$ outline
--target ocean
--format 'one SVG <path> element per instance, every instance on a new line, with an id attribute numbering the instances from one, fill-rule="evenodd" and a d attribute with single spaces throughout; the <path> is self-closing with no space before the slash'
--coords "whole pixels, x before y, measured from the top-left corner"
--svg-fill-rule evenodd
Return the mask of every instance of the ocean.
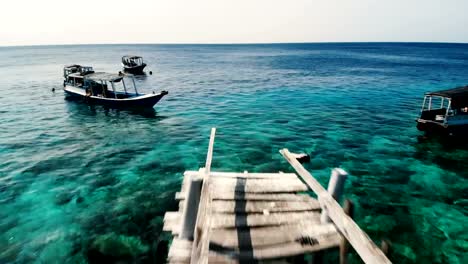
<path id="1" fill-rule="evenodd" d="M 161 231 L 164 212 L 178 210 L 174 195 L 179 190 L 184 170 L 196 170 L 204 164 L 211 126 L 217 128 L 212 170 L 266 172 L 293 171 L 278 152 L 282 148 L 311 154 L 311 163 L 304 165 L 323 185 L 327 185 L 331 169 L 341 167 L 350 173 L 344 195 L 355 203 L 355 220 L 377 243 L 386 238 L 392 243 L 391 260 L 395 263 L 468 263 L 468 147 L 464 144 L 447 145 L 439 140 L 426 137 L 416 129 L 415 121 L 420 111 L 424 92 L 468 84 L 468 44 L 394 43 L 324 43 L 320 44 L 193 45 L 103 45 L 0 47 L 0 263 L 154 263 L 164 258 L 160 245 L 171 237 Z M 121 111 L 65 100 L 62 89 L 64 64 L 92 65 L 96 71 L 119 72 L 120 57 L 127 54 L 142 55 L 153 74 L 136 78 L 142 92 L 166 90 L 170 93 L 156 105 L 154 111 Z"/>

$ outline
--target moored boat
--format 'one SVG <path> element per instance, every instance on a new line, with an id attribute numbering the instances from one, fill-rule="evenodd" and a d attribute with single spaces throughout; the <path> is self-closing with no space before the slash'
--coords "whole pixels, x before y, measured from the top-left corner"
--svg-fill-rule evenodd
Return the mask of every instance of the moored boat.
<path id="1" fill-rule="evenodd" d="M 64 90 L 67 96 L 71 96 L 76 98 L 80 98 L 89 103 L 94 104 L 98 104 L 114 108 L 151 108 L 157 103 L 169 92 L 165 91 L 159 93 L 145 94 L 138 92 L 135 81 L 132 75 L 116 74 L 100 72 L 94 72 L 92 67 L 76 65 L 72 65 L 64 67 Z M 130 92 L 126 83 L 126 79 L 132 83 L 134 92 Z M 123 91 L 118 91 L 119 86 L 123 88 Z"/>
<path id="2" fill-rule="evenodd" d="M 147 64 L 145 63 L 144 62 L 142 57 L 138 56 L 133 56 L 127 55 L 122 57 L 122 64 L 124 71 L 129 73 L 136 74 L 143 74 L 143 71 Z"/>
<path id="3" fill-rule="evenodd" d="M 458 136 L 467 135 L 468 131 L 468 86 L 464 86 L 451 89 L 431 92 L 426 93 L 424 99 L 421 111 L 421 116 L 416 121 L 418 130 L 426 132 L 428 134 L 436 134 L 444 136 Z"/>

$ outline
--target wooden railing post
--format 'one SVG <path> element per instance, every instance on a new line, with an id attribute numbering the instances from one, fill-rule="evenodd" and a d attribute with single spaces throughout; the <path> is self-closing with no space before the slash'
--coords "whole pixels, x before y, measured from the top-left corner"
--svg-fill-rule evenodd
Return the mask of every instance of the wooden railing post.
<path id="1" fill-rule="evenodd" d="M 385 239 L 381 241 L 381 249 L 384 253 L 384 254 L 388 256 L 390 254 L 391 244 L 389 240 L 385 240 Z"/>
<path id="2" fill-rule="evenodd" d="M 347 257 L 349 250 L 349 244 L 345 237 L 342 237 L 342 240 L 340 246 L 340 264 L 347 264 Z M 346 199 L 344 203 L 343 209 L 346 214 L 352 219 L 353 219 L 354 215 L 354 205 L 350 200 Z"/>
<path id="3" fill-rule="evenodd" d="M 195 231 L 192 246 L 190 264 L 204 264 L 208 263 L 210 233 L 211 227 L 211 211 L 210 176 L 215 136 L 216 132 L 216 128 L 212 128 L 210 138 L 206 161 L 205 168 L 200 170 L 200 177 L 203 178 L 203 185 L 202 183 L 200 198 L 195 226 Z"/>
<path id="4" fill-rule="evenodd" d="M 336 168 L 332 170 L 332 171 L 328 186 L 328 191 L 335 200 L 336 200 L 339 204 L 344 190 L 344 184 L 348 174 L 344 170 L 339 168 Z M 331 222 L 331 220 L 328 216 L 328 215 L 327 211 L 323 209 L 322 211 L 321 218 L 321 222 L 324 223 Z"/>

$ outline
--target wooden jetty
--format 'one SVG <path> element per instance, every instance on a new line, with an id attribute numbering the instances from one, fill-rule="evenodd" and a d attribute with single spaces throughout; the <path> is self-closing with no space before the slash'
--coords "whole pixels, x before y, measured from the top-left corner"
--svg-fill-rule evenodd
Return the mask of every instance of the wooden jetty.
<path id="1" fill-rule="evenodd" d="M 331 248 L 340 248 L 340 263 L 346 263 L 346 255 L 349 243 L 355 250 L 365 263 L 391 263 L 385 255 L 345 212 L 339 202 L 347 172 L 334 168 L 327 192 L 320 184 L 301 164 L 298 160 L 304 160 L 303 156 L 291 153 L 286 149 L 279 151 L 298 173 L 277 173 L 221 172 L 211 171 L 214 140 L 216 130 L 212 128 L 205 167 L 195 171 L 186 171 L 180 192 L 175 195 L 179 202 L 179 212 L 167 212 L 164 219 L 164 230 L 172 232 L 174 237 L 168 253 L 168 263 L 293 263 L 293 257 L 310 253 L 320 255 L 320 251 Z M 316 200 L 303 192 L 312 190 L 317 195 Z M 348 203 L 347 211 L 351 210 Z"/>

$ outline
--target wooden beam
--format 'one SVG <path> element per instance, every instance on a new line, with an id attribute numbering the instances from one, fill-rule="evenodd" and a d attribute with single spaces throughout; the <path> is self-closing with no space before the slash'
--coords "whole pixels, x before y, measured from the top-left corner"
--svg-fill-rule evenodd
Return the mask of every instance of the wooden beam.
<path id="1" fill-rule="evenodd" d="M 205 176 L 209 175 L 210 173 L 212 160 L 214 143 L 215 138 L 216 128 L 212 128 L 211 131 L 210 139 L 209 144 L 206 161 L 205 168 Z"/>
<path id="2" fill-rule="evenodd" d="M 216 129 L 212 127 L 211 131 L 207 155 L 205 167 L 204 171 L 204 175 L 200 175 L 203 179 L 201 194 L 194 234 L 193 247 L 192 245 L 190 264 L 203 264 L 208 263 L 209 251 L 209 246 L 211 223 L 211 188 L 210 175 Z M 203 169 L 199 171 L 202 173 Z"/>
<path id="3" fill-rule="evenodd" d="M 291 165 L 311 189 L 315 192 L 322 207 L 328 212 L 329 216 L 340 232 L 350 243 L 365 263 L 392 263 L 385 255 L 363 231 L 359 227 L 350 217 L 346 215 L 341 207 L 333 198 L 309 172 L 305 169 L 287 149 L 284 149 L 279 151 L 283 156 Z"/>

